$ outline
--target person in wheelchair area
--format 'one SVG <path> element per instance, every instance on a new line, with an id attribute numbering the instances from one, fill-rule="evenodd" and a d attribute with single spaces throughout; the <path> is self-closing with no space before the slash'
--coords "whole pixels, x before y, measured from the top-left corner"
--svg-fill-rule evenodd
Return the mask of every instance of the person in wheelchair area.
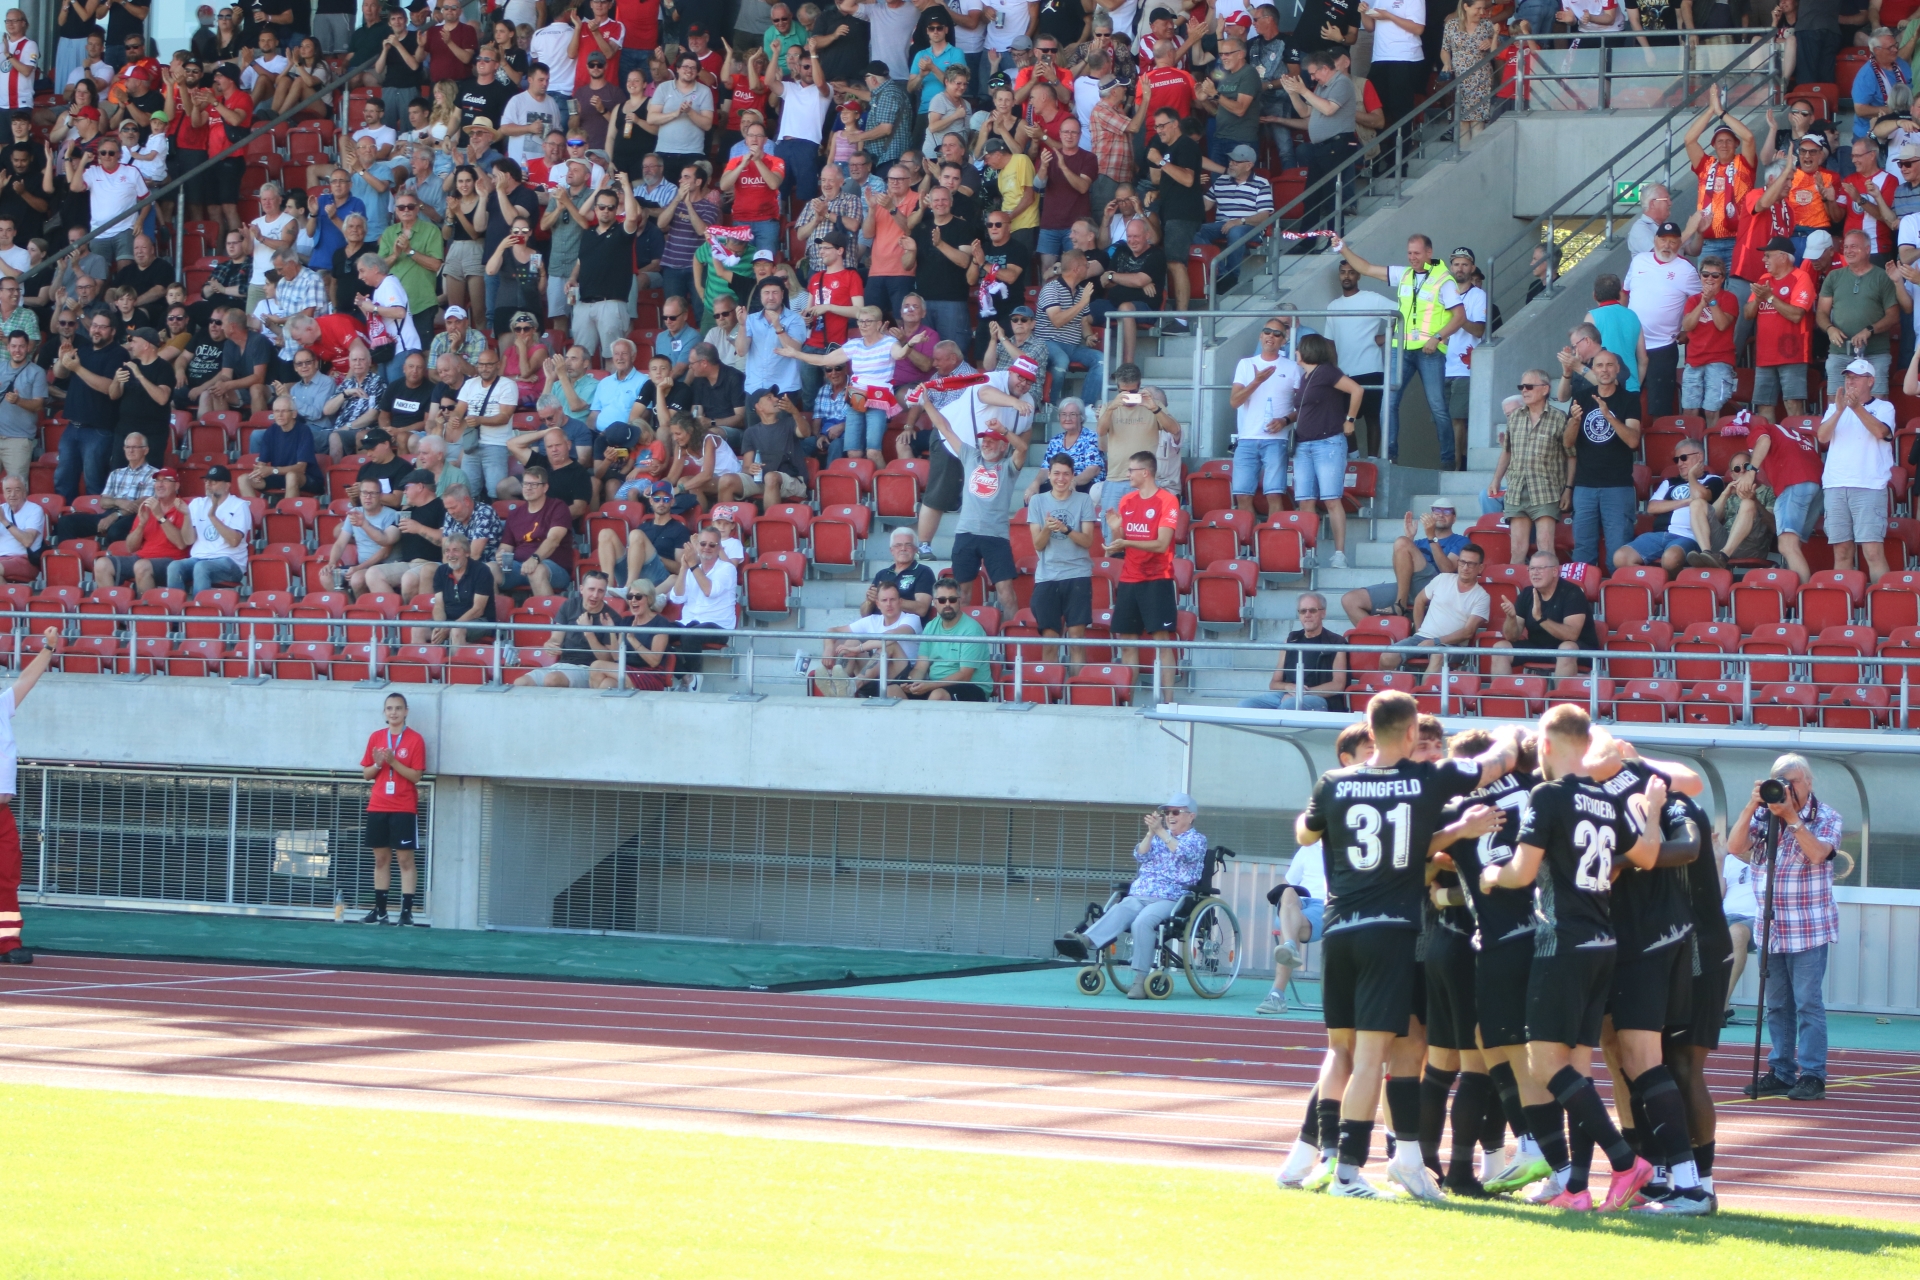
<path id="1" fill-rule="evenodd" d="M 1205 871 L 1208 846 L 1206 837 L 1193 828 L 1198 812 L 1190 794 L 1176 792 L 1164 805 L 1142 817 L 1146 832 L 1133 851 L 1140 869 L 1124 899 L 1081 932 L 1067 935 L 1083 945 L 1091 961 L 1129 927 L 1133 935 L 1132 982 L 1126 996 L 1130 999 L 1147 999 L 1146 978 L 1156 953 L 1156 930 L 1172 915 L 1181 898 L 1198 883 Z"/>
<path id="2" fill-rule="evenodd" d="M 1276 910 L 1273 987 L 1255 1009 L 1255 1014 L 1278 1017 L 1289 1010 L 1288 988 L 1295 970 L 1304 965 L 1304 946 L 1321 938 L 1323 909 L 1327 893 L 1323 845 L 1319 842 L 1299 847 L 1287 868 L 1284 880 L 1266 895 Z M 1373 740 L 1365 722 L 1347 726 L 1336 739 L 1336 755 L 1341 767 L 1348 767 L 1371 753 Z"/>

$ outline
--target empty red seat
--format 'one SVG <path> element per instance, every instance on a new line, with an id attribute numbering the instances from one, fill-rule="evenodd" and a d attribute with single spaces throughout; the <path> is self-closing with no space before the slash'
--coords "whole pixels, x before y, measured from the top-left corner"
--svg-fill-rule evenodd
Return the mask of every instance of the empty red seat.
<path id="1" fill-rule="evenodd" d="M 1831 627 L 1848 625 L 1854 621 L 1855 611 L 1864 605 L 1867 591 L 1867 575 L 1856 570 L 1827 570 L 1814 573 L 1798 594 L 1799 619 L 1810 633 L 1817 634 Z"/>
<path id="2" fill-rule="evenodd" d="M 1819 686 L 1859 684 L 1863 679 L 1865 662 L 1875 656 L 1878 647 L 1878 636 L 1869 626 L 1833 626 L 1822 630 L 1809 645 L 1809 682 Z"/>
<path id="3" fill-rule="evenodd" d="M 299 680 L 311 680 L 325 678 L 329 673 L 334 651 L 333 644 L 317 641 L 297 641 L 287 646 L 283 657 L 275 663 L 275 674 L 278 679 Z"/>
<path id="4" fill-rule="evenodd" d="M 1675 717 L 1680 692 L 1678 684 L 1672 680 L 1643 679 L 1630 681 L 1618 691 L 1614 705 L 1614 719 L 1623 722 L 1665 723 Z"/>
<path id="5" fill-rule="evenodd" d="M 1735 587 L 1731 596 L 1734 619 L 1742 634 L 1750 634 L 1758 627 L 1790 621 L 1792 608 L 1797 602 L 1801 585 L 1798 575 L 1788 569 L 1751 570 Z"/>
<path id="6" fill-rule="evenodd" d="M 1131 703 L 1133 672 L 1131 666 L 1106 664 L 1089 664 L 1083 666 L 1065 681 L 1066 701 L 1072 705 L 1119 706 Z"/>
<path id="7" fill-rule="evenodd" d="M 1230 468 L 1229 464 L 1226 472 L 1207 472 L 1203 466 L 1202 471 L 1189 476 L 1187 483 L 1187 508 L 1198 519 L 1217 511 L 1233 509 L 1233 500 L 1231 491 Z"/>
<path id="8" fill-rule="evenodd" d="M 1493 719 L 1520 720 L 1538 716 L 1544 712 L 1547 702 L 1547 680 L 1542 676 L 1511 675 L 1490 677 L 1482 688 L 1479 715 Z"/>
<path id="9" fill-rule="evenodd" d="M 1835 687 L 1819 698 L 1820 723 L 1822 727 L 1834 729 L 1872 729 L 1885 726 L 1889 720 L 1890 693 L 1886 685 L 1848 685 Z"/>
<path id="10" fill-rule="evenodd" d="M 1473 672 L 1443 672 L 1427 674 L 1416 688 L 1416 702 L 1422 712 L 1441 715 L 1480 715 L 1479 698 L 1481 687 L 1481 678 Z"/>
<path id="11" fill-rule="evenodd" d="M 231 679 L 259 676 L 275 676 L 280 645 L 269 638 L 250 641 L 244 638 L 224 656 L 219 673 Z"/>
<path id="12" fill-rule="evenodd" d="M 1879 579 L 1868 592 L 1867 604 L 1870 623 L 1877 634 L 1886 638 L 1899 628 L 1920 626 L 1920 571 L 1890 571 Z"/>
<path id="13" fill-rule="evenodd" d="M 1665 607 L 1668 620 L 1675 628 L 1683 629 L 1695 622 L 1717 620 L 1730 602 L 1733 580 L 1730 571 L 1722 569 L 1688 568 L 1680 571 L 1668 585 L 1665 595 Z"/>
<path id="14" fill-rule="evenodd" d="M 1673 634 L 1671 625 L 1660 619 L 1639 622 L 1604 638 L 1603 647 L 1610 655 L 1623 654 L 1666 655 L 1673 650 Z M 1653 678 L 1657 673 L 1660 657 L 1623 657 L 1609 656 L 1606 669 L 1612 679 L 1632 679 Z"/>
<path id="15" fill-rule="evenodd" d="M 833 461 L 820 473 L 817 483 L 817 493 L 822 507 L 857 504 L 865 500 L 873 491 L 877 466 L 870 458 L 844 456 Z"/>
<path id="16" fill-rule="evenodd" d="M 1283 515 L 1296 518 L 1296 522 L 1283 523 L 1272 519 L 1254 529 L 1254 552 L 1259 571 L 1263 578 L 1300 575 L 1305 572 L 1306 551 L 1313 543 L 1303 532 L 1304 521 L 1300 512 L 1290 512 Z"/>
<path id="17" fill-rule="evenodd" d="M 1753 702 L 1753 720 L 1755 724 L 1783 727 L 1801 727 L 1814 721 L 1815 689 L 1811 684 L 1782 683 L 1764 686 L 1755 692 Z"/>
<path id="18" fill-rule="evenodd" d="M 1615 569 L 1603 585 L 1601 594 L 1602 612 L 1610 628 L 1616 629 L 1656 617 L 1656 602 L 1663 602 L 1667 586 L 1667 574 L 1658 565 L 1635 565 Z"/>
<path id="19" fill-rule="evenodd" d="M 1196 575 L 1194 589 L 1198 621 L 1201 628 L 1215 630 L 1240 628 L 1248 622 L 1252 599 L 1257 589 L 1257 567 L 1251 560 L 1214 561 Z"/>
<path id="20" fill-rule="evenodd" d="M 1686 685 L 1702 681 L 1717 681 L 1725 677 L 1722 656 L 1737 652 L 1739 636 L 1731 622 L 1698 622 L 1687 627 L 1684 634 L 1673 646 L 1676 657 L 1673 667 L 1673 677 Z M 1682 654 L 1712 655 L 1706 658 L 1682 658 Z"/>
<path id="21" fill-rule="evenodd" d="M 1734 682 L 1714 681 L 1696 684 L 1684 692 L 1679 708 L 1680 720 L 1689 724 L 1732 725 L 1742 714 L 1742 685 Z"/>
<path id="22" fill-rule="evenodd" d="M 1761 626 L 1742 639 L 1740 650 L 1741 654 L 1766 656 L 1777 655 L 1791 659 L 1807 654 L 1808 639 L 1806 628 L 1796 623 L 1780 623 Z M 1786 683 L 1792 679 L 1789 661 L 1776 662 L 1754 662 L 1749 664 L 1751 682 L 1755 684 Z"/>
<path id="23" fill-rule="evenodd" d="M 1390 690 L 1413 693 L 1416 686 L 1416 678 L 1413 673 L 1404 671 L 1385 672 L 1376 669 L 1358 672 L 1351 681 L 1346 694 L 1349 710 L 1363 715 L 1374 694 Z"/>

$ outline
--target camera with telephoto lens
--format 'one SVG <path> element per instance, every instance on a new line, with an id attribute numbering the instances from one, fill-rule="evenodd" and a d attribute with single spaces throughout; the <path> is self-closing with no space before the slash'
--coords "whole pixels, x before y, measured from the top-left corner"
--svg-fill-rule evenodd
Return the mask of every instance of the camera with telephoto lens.
<path id="1" fill-rule="evenodd" d="M 1759 784 L 1759 795 L 1762 802 L 1768 805 L 1785 803 L 1787 799 L 1787 789 L 1785 783 L 1777 778 L 1768 778 Z"/>

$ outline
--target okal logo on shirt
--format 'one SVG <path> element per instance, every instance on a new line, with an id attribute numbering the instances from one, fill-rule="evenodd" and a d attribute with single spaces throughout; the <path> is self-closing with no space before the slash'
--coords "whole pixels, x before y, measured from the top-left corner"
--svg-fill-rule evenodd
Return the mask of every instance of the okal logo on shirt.
<path id="1" fill-rule="evenodd" d="M 974 495 L 983 499 L 990 500 L 999 493 L 1001 478 L 998 469 L 981 466 L 974 469 L 969 480 L 969 488 Z"/>

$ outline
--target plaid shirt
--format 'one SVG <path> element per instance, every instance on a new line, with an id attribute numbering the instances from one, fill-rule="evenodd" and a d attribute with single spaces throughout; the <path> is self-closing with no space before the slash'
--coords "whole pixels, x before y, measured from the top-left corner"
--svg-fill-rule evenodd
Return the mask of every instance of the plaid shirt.
<path id="1" fill-rule="evenodd" d="M 841 195 L 827 202 L 828 214 L 817 223 L 807 239 L 806 252 L 809 275 L 825 270 L 823 240 L 835 228 L 844 229 L 843 218 L 853 218 L 857 227 L 864 222 L 867 211 L 866 201 L 856 187 L 844 186 Z M 853 267 L 855 256 L 850 250 L 848 260 L 849 269 Z"/>
<path id="2" fill-rule="evenodd" d="M 36 314 L 24 305 L 16 308 L 12 316 L 0 320 L 0 336 L 9 335 L 14 332 L 20 332 L 26 334 L 31 342 L 37 343 L 42 335 Z"/>
<path id="3" fill-rule="evenodd" d="M 1130 129 L 1131 117 L 1103 103 L 1096 104 L 1091 114 L 1092 149 L 1098 161 L 1100 173 L 1120 184 L 1132 183 L 1134 176 L 1134 153 Z"/>
<path id="4" fill-rule="evenodd" d="M 335 419 L 334 426 L 336 430 L 347 430 L 356 420 L 377 408 L 385 389 L 384 379 L 377 373 L 369 372 L 364 381 L 357 382 L 350 377 L 341 380 L 338 389 L 340 394 L 345 397 L 345 404 Z"/>
<path id="5" fill-rule="evenodd" d="M 1527 508 L 1559 503 L 1567 478 L 1572 452 L 1561 443 L 1569 415 L 1549 403 L 1544 408 L 1538 424 L 1533 424 L 1525 406 L 1516 409 L 1507 420 L 1508 467 L 1505 473 L 1506 494 L 1505 505 L 1508 512 L 1519 512 Z"/>
<path id="6" fill-rule="evenodd" d="M 1196 829 L 1190 828 L 1177 838 L 1171 848 L 1160 836 L 1154 836 L 1146 853 L 1134 855 L 1141 867 L 1130 889 L 1130 896 L 1143 897 L 1177 898 L 1198 882 L 1204 869 L 1208 842 Z"/>
<path id="7" fill-rule="evenodd" d="M 153 490 L 153 477 L 158 469 L 150 464 L 142 464 L 139 468 L 127 467 L 119 468 L 110 472 L 101 495 L 103 498 L 136 501 L 151 497 Z"/>
<path id="8" fill-rule="evenodd" d="M 1838 937 L 1838 911 L 1833 895 L 1833 857 L 1814 863 L 1805 858 L 1794 835 L 1783 830 L 1776 861 L 1780 881 L 1775 888 L 1774 915 L 1766 949 L 1775 953 L 1797 953 L 1833 943 Z M 1837 850 L 1844 830 L 1841 815 L 1833 808 L 1810 795 L 1807 807 L 1800 812 L 1800 819 L 1817 840 Z M 1754 894 L 1764 911 L 1768 875 L 1758 860 L 1764 856 L 1767 810 L 1758 808 L 1750 821 L 1749 834 L 1754 865 Z"/>
<path id="9" fill-rule="evenodd" d="M 505 532 L 504 522 L 492 506 L 476 500 L 471 518 L 464 522 L 448 515 L 443 526 L 443 537 L 464 538 L 470 542 L 476 538 L 485 538 L 484 552 L 476 558 L 482 562 L 491 561 Z"/>
<path id="10" fill-rule="evenodd" d="M 276 296 L 286 315 L 310 309 L 315 316 L 330 313 L 331 307 L 327 282 L 319 273 L 309 268 L 304 268 L 291 280 L 281 279 L 277 281 Z M 297 349 L 298 344 L 289 340 L 288 346 Z"/>
<path id="11" fill-rule="evenodd" d="M 634 193 L 636 200 L 662 208 L 672 201 L 678 190 L 677 185 L 664 179 L 654 186 L 649 187 L 641 183 L 634 186 Z"/>
<path id="12" fill-rule="evenodd" d="M 816 394 L 813 411 L 815 432 L 823 432 L 830 427 L 844 423 L 848 415 L 849 407 L 847 395 L 843 392 L 836 392 L 830 384 L 823 383 Z"/>
<path id="13" fill-rule="evenodd" d="M 477 328 L 470 326 L 457 348 L 450 332 L 445 330 L 434 336 L 429 349 L 428 366 L 430 372 L 436 367 L 439 357 L 450 352 L 461 356 L 470 364 L 477 364 L 479 359 L 489 348 L 484 334 Z"/>
<path id="14" fill-rule="evenodd" d="M 883 124 L 893 124 L 892 132 L 885 137 L 865 144 L 865 150 L 873 157 L 876 175 L 884 178 L 884 170 L 904 152 L 911 118 L 905 92 L 900 82 L 888 80 L 874 93 L 865 116 L 864 129 L 874 129 Z"/>

